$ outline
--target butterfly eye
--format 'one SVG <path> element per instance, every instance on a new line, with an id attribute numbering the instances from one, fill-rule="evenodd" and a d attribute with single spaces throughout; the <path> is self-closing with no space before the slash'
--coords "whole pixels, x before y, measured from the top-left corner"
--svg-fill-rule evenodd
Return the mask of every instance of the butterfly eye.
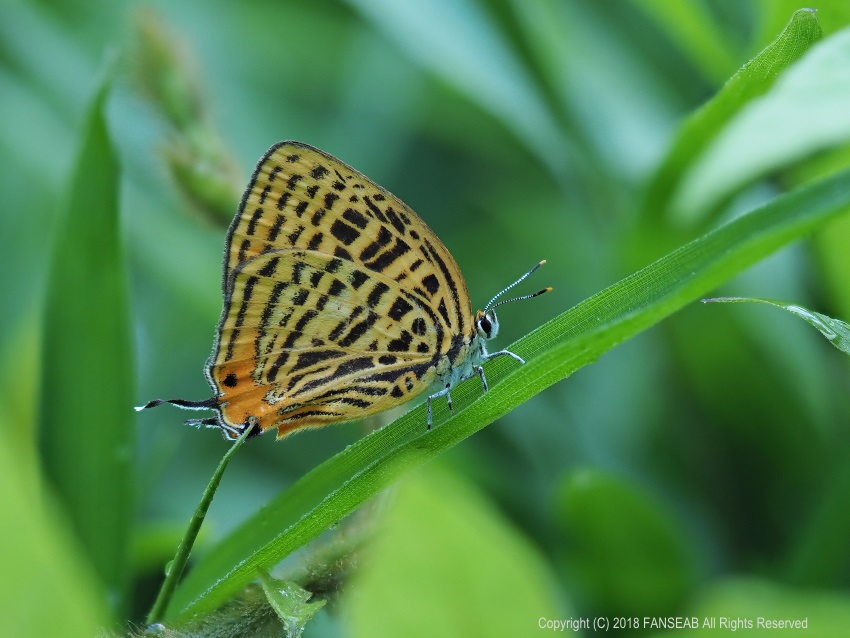
<path id="1" fill-rule="evenodd" d="M 477 325 L 479 333 L 487 339 L 492 338 L 493 324 L 486 314 L 484 315 L 478 320 Z"/>

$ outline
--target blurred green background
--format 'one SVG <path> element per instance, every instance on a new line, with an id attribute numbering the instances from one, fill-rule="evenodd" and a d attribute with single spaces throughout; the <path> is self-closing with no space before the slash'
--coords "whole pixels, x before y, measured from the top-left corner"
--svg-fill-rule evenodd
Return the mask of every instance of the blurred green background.
<path id="1" fill-rule="evenodd" d="M 225 229 L 256 161 L 276 140 L 296 139 L 324 149 L 365 173 L 416 209 L 456 256 L 477 306 L 542 257 L 549 261 L 532 286 L 554 285 L 554 293 L 502 311 L 501 347 L 586 297 L 727 219 L 825 172 L 850 164 L 850 124 L 840 108 L 800 125 L 822 127 L 790 150 L 739 156 L 722 188 L 686 177 L 706 148 L 684 149 L 681 176 L 657 177 L 682 121 L 780 33 L 799 5 L 783 1 L 379 0 L 143 3 L 47 1 L 4 3 L 0 10 L 0 251 L 4 303 L 0 304 L 0 407 L 4 577 L 0 619 L 15 636 L 91 635 L 93 626 L 142 621 L 184 526 L 226 444 L 215 432 L 182 427 L 183 414 L 165 407 L 134 417 L 130 407 L 155 397 L 205 398 L 209 391 L 202 373 L 221 308 L 221 262 Z M 615 616 L 809 617 L 810 633 L 829 636 L 850 624 L 850 427 L 848 360 L 800 320 L 767 307 L 692 305 L 467 440 L 367 512 L 384 538 L 304 631 L 308 636 L 407 635 L 413 618 L 423 635 L 471 635 L 534 635 L 540 618 Z M 264 436 L 240 450 L 211 509 L 198 550 L 211 545 L 299 477 L 376 425 L 352 423 L 295 436 L 279 444 Z M 717 292 L 792 300 L 838 318 L 850 319 L 850 223 L 846 220 L 762 262 Z M 849 40 L 850 8 L 833 0 L 818 5 L 825 43 Z M 107 123 L 86 163 L 87 112 L 106 76 L 112 80 L 103 100 Z M 811 105 L 850 95 L 848 76 L 838 74 L 823 86 L 797 89 Z M 104 327 L 63 331 L 77 303 L 97 308 Z M 65 258 L 110 271 L 108 281 L 69 274 Z M 93 479 L 68 474 L 67 455 L 90 454 Z M 796 121 L 780 118 L 762 141 L 789 135 Z M 118 189 L 98 200 L 102 175 L 114 175 Z M 112 362 L 114 371 L 86 368 L 87 355 Z M 850 46 L 833 53 L 850 69 Z M 105 441 L 122 452 L 104 462 Z"/>

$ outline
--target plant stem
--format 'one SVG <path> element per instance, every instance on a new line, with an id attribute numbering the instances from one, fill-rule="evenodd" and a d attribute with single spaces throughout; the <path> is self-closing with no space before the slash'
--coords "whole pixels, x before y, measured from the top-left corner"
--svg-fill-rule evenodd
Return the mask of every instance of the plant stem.
<path id="1" fill-rule="evenodd" d="M 193 546 L 224 472 L 232 457 L 253 429 L 249 426 L 237 439 L 223 457 L 214 473 L 203 494 L 200 502 L 178 547 L 177 552 L 156 599 L 146 619 L 146 623 L 150 625 L 161 621 L 170 602 L 174 591 L 181 577 Z"/>

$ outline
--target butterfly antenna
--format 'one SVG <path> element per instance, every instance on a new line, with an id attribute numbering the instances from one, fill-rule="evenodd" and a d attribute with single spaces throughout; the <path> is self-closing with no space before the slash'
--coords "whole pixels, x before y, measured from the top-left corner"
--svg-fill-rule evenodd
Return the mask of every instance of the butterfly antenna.
<path id="1" fill-rule="evenodd" d="M 170 399 L 166 400 L 160 399 L 155 399 L 142 406 L 135 407 L 135 411 L 140 411 L 158 406 L 167 403 L 183 409 L 198 410 L 215 408 L 218 404 L 218 398 L 214 397 L 201 401 L 193 401 L 181 399 Z"/>
<path id="2" fill-rule="evenodd" d="M 531 299 L 539 296 L 553 290 L 553 287 L 550 286 L 535 293 L 503 300 L 489 307 L 488 310 L 492 310 L 502 305 L 513 302 L 522 300 Z"/>
<path id="3" fill-rule="evenodd" d="M 536 293 L 519 297 L 504 300 L 494 305 L 497 299 L 523 281 L 535 272 L 539 268 L 546 263 L 545 259 L 539 262 L 530 270 L 514 282 L 499 292 L 489 301 L 484 310 L 486 312 L 491 309 L 510 302 L 532 298 L 551 291 L 551 286 Z"/>

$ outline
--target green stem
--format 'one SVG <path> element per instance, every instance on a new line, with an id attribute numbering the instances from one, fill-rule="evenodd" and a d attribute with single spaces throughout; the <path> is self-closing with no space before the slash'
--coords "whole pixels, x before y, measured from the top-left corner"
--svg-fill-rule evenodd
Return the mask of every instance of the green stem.
<path id="1" fill-rule="evenodd" d="M 146 619 L 146 623 L 150 625 L 161 621 L 170 602 L 174 591 L 183 573 L 191 551 L 215 493 L 221 481 L 223 474 L 231 459 L 253 428 L 248 427 L 238 438 L 231 447 L 224 455 L 205 490 L 182 540 L 154 604 Z"/>

